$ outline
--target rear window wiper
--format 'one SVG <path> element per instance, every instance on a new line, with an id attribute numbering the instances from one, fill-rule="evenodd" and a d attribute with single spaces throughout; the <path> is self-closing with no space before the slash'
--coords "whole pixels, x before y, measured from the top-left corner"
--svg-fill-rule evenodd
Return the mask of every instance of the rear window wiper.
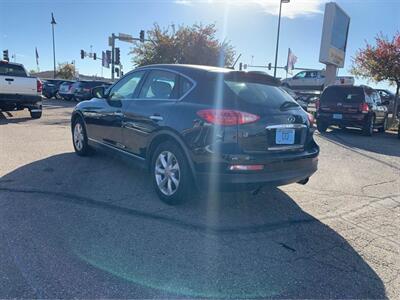
<path id="1" fill-rule="evenodd" d="M 286 101 L 282 103 L 280 107 L 281 110 L 286 109 L 292 107 L 299 107 L 299 104 L 295 102 L 291 101 Z"/>

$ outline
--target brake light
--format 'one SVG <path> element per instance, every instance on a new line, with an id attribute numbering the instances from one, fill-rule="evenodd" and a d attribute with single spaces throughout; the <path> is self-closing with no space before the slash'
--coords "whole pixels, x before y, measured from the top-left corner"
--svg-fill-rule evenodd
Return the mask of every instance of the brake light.
<path id="1" fill-rule="evenodd" d="M 369 108 L 368 103 L 364 103 L 360 104 L 360 111 L 363 113 L 367 113 L 369 112 Z"/>
<path id="2" fill-rule="evenodd" d="M 312 114 L 308 113 L 307 114 L 310 127 L 313 127 L 315 122 L 314 116 Z"/>
<path id="3" fill-rule="evenodd" d="M 38 79 L 37 80 L 37 92 L 40 93 L 42 92 L 43 86 L 42 82 Z"/>
<path id="4" fill-rule="evenodd" d="M 209 109 L 196 112 L 198 113 L 196 114 L 209 123 L 220 125 L 229 126 L 246 124 L 256 122 L 260 117 L 256 115 L 249 113 L 239 111 L 222 109 Z"/>

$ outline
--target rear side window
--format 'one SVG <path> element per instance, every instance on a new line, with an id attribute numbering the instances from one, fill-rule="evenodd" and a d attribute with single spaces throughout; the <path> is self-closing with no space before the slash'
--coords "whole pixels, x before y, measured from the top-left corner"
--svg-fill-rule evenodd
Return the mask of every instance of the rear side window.
<path id="1" fill-rule="evenodd" d="M 364 101 L 365 97 L 363 88 L 357 87 L 346 88 L 338 87 L 331 87 L 333 88 L 328 88 L 322 93 L 320 101 L 324 103 L 334 103 L 338 102 L 349 103 L 360 103 Z"/>
<path id="2" fill-rule="evenodd" d="M 166 71 L 158 70 L 154 70 L 150 72 L 150 73 L 144 84 L 139 96 L 139 98 L 144 99 L 158 99 L 156 100 L 165 99 L 178 99 L 177 86 L 179 75 Z"/>
<path id="3" fill-rule="evenodd" d="M 185 78 L 181 76 L 180 79 L 180 86 L 179 97 L 181 97 L 183 96 L 192 88 L 193 84 L 193 83 L 186 78 Z"/>
<path id="4" fill-rule="evenodd" d="M 298 105 L 296 103 L 290 95 L 282 90 L 278 87 L 270 85 L 260 83 L 235 81 L 225 80 L 225 83 L 230 90 L 236 95 L 239 100 L 251 104 L 266 106 L 272 108 L 278 108 L 282 106 L 285 102 L 292 102 L 294 107 Z"/>
<path id="5" fill-rule="evenodd" d="M 0 75 L 9 76 L 24 77 L 28 76 L 27 75 L 23 67 L 22 66 L 6 64 L 0 64 Z"/>

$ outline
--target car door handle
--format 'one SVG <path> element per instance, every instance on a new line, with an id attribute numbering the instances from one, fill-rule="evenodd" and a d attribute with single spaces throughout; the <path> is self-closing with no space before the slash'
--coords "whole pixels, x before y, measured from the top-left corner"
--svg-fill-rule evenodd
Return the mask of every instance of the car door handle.
<path id="1" fill-rule="evenodd" d="M 162 121 L 163 119 L 163 117 L 159 115 L 153 115 L 149 117 L 151 120 L 158 121 Z"/>
<path id="2" fill-rule="evenodd" d="M 15 80 L 12 78 L 5 78 L 5 80 L 10 82 Z"/>

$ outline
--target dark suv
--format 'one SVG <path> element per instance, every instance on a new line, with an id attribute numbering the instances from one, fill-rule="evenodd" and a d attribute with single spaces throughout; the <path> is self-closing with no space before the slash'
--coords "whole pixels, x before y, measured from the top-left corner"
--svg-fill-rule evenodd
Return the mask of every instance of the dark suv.
<path id="1" fill-rule="evenodd" d="M 330 125 L 337 125 L 342 128 L 347 127 L 354 127 L 361 128 L 364 134 L 368 136 L 372 135 L 375 128 L 382 132 L 386 130 L 387 124 L 387 117 L 388 113 L 387 109 L 381 101 L 379 94 L 372 88 L 365 86 L 328 86 L 323 92 L 317 105 L 317 127 L 320 132 L 325 132 Z"/>
<path id="2" fill-rule="evenodd" d="M 73 111 L 71 125 L 74 149 L 78 155 L 90 155 L 92 147 L 104 147 L 131 157 L 149 169 L 158 196 L 169 205 L 185 199 L 193 190 L 192 183 L 202 186 L 254 189 L 267 184 L 275 186 L 298 182 L 305 184 L 317 168 L 319 149 L 313 138 L 312 116 L 308 114 L 285 92 L 279 88 L 280 82 L 270 76 L 214 67 L 182 65 L 154 65 L 139 68 L 127 74 L 105 92 L 104 86 L 93 89 L 94 99 L 80 102 Z"/>
<path id="3" fill-rule="evenodd" d="M 110 86 L 110 83 L 98 81 L 79 81 L 74 84 L 75 88 L 73 93 L 76 101 L 90 100 L 92 97 L 92 89 L 95 87 L 102 86 L 106 87 Z"/>

